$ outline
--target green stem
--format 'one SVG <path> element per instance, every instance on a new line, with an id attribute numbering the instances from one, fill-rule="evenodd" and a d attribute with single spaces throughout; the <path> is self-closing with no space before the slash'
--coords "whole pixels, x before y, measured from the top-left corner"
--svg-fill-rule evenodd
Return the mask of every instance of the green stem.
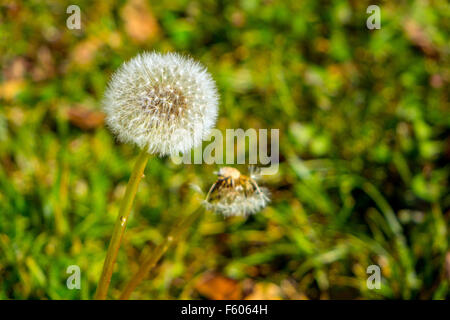
<path id="1" fill-rule="evenodd" d="M 126 286 L 119 299 L 123 300 L 127 300 L 135 289 L 145 278 L 148 274 L 153 268 L 168 249 L 172 243 L 176 243 L 179 239 L 182 234 L 190 227 L 195 220 L 201 216 L 204 211 L 203 205 L 193 213 L 184 218 L 181 222 L 174 227 L 172 229 L 162 243 L 156 247 L 154 251 L 150 252 L 145 258 L 139 269 Z"/>
<path id="2" fill-rule="evenodd" d="M 100 300 L 106 299 L 106 297 L 118 252 L 125 229 L 132 206 L 138 187 L 140 181 L 143 176 L 143 173 L 149 159 L 149 155 L 145 147 L 143 148 L 139 156 L 127 185 L 125 194 L 121 204 L 117 220 L 116 221 L 104 263 L 102 272 L 95 296 L 95 299 Z"/>

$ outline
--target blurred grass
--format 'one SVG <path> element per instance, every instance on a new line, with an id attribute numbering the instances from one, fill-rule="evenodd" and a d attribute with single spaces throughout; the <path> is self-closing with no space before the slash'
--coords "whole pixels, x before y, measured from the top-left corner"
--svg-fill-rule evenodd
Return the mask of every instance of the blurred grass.
<path id="1" fill-rule="evenodd" d="M 175 250 L 171 250 L 150 278 L 132 296 L 137 299 L 210 298 L 197 284 L 211 271 L 234 280 L 242 298 L 253 289 L 253 296 L 268 298 L 363 298 L 449 299 L 450 255 L 448 246 L 450 205 L 449 184 L 450 137 L 448 35 L 450 10 L 447 1 L 381 2 L 381 30 L 366 29 L 368 1 L 197 1 L 171 0 L 162 2 L 130 1 L 76 1 L 82 12 L 82 30 L 66 29 L 66 9 L 71 1 L 3 1 L 0 7 L 0 220 L 0 299 L 89 299 L 93 296 L 118 208 L 137 150 L 131 146 L 117 144 L 96 113 L 110 74 L 124 61 L 144 50 L 175 51 L 186 52 L 206 65 L 216 80 L 222 97 L 217 128 L 280 128 L 280 171 L 264 181 L 274 195 L 271 206 L 247 220 L 239 218 L 226 220 L 211 214 L 205 216 Z M 149 248 L 154 248 L 181 215 L 186 214 L 195 194 L 189 187 L 192 182 L 206 190 L 214 181 L 215 165 L 175 165 L 168 159 L 153 159 L 140 187 L 113 278 L 111 297 L 117 297 Z M 366 268 L 374 263 L 381 266 L 383 281 L 381 290 L 368 290 Z M 81 291 L 66 289 L 66 267 L 76 264 L 81 267 Z M 76 121 L 70 113 L 88 110 L 89 123 Z"/>

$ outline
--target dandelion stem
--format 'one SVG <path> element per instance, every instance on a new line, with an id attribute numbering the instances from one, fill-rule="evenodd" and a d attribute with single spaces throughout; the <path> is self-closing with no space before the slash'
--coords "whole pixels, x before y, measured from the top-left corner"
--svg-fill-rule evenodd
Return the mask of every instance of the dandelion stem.
<path id="1" fill-rule="evenodd" d="M 95 296 L 95 299 L 100 300 L 106 299 L 106 297 L 118 252 L 125 229 L 132 206 L 138 187 L 140 181 L 143 176 L 143 173 L 149 158 L 149 155 L 146 148 L 142 148 L 140 155 L 139 155 L 130 178 L 127 185 L 124 197 L 121 204 L 117 220 L 116 221 L 104 263 L 102 272 Z"/>
<path id="2" fill-rule="evenodd" d="M 202 205 L 193 213 L 184 218 L 180 223 L 175 225 L 171 230 L 167 236 L 162 243 L 157 246 L 154 251 L 151 252 L 145 256 L 144 260 L 139 269 L 128 283 L 125 288 L 120 297 L 121 300 L 128 300 L 132 293 L 136 288 L 145 278 L 172 244 L 177 242 L 182 234 L 192 225 L 192 223 L 200 217 L 204 211 L 204 207 Z"/>

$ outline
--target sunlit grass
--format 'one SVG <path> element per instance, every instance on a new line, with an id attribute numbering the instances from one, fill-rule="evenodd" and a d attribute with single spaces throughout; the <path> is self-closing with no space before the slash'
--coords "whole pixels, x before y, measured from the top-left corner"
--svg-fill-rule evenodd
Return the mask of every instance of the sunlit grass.
<path id="1" fill-rule="evenodd" d="M 117 143 L 101 122 L 93 119 L 92 129 L 81 128 L 67 111 L 82 107 L 96 111 L 110 76 L 120 63 L 143 50 L 169 50 L 185 52 L 207 65 L 218 85 L 222 99 L 217 128 L 280 128 L 280 169 L 277 175 L 267 177 L 262 183 L 272 191 L 272 204 L 261 213 L 249 218 L 227 219 L 208 213 L 196 222 L 174 251 L 170 249 L 132 296 L 137 299 L 211 298 L 197 286 L 210 270 L 255 289 L 273 284 L 282 298 L 402 298 L 443 299 L 449 297 L 448 263 L 449 191 L 449 118 L 445 69 L 447 39 L 443 14 L 449 10 L 446 1 L 435 1 L 433 6 L 393 3 L 382 5 L 382 29 L 371 32 L 365 28 L 367 1 L 359 1 L 353 6 L 344 0 L 327 7 L 316 1 L 270 1 L 260 6 L 233 1 L 221 7 L 214 1 L 167 1 L 147 9 L 157 19 L 158 31 L 141 43 L 127 28 L 122 6 L 80 1 L 85 24 L 79 33 L 65 29 L 65 5 L 52 6 L 23 2 L 18 12 L 12 8 L 2 9 L 0 100 L 0 299 L 93 299 L 107 246 L 137 151 L 133 147 Z M 190 186 L 192 182 L 205 190 L 214 182 L 215 165 L 176 165 L 168 158 L 154 159 L 142 179 L 112 279 L 110 296 L 116 299 L 149 252 L 162 243 L 176 221 L 193 205 L 195 195 Z M 381 266 L 383 282 L 381 290 L 368 290 L 366 267 L 373 264 Z M 68 265 L 81 266 L 81 290 L 67 290 Z M 402 22 L 411 18 L 421 31 L 411 36 L 415 29 Z M 423 43 L 432 46 L 433 54 L 426 53 Z"/>

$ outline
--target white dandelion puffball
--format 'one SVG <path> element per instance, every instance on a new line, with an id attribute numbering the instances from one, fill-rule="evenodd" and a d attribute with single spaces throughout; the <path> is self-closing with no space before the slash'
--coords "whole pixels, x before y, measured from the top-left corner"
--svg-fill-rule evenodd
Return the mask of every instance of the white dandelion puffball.
<path id="1" fill-rule="evenodd" d="M 124 64 L 115 72 L 107 88 L 103 102 L 103 107 L 106 114 L 106 122 L 108 126 L 121 142 L 134 143 L 141 148 L 147 148 L 149 153 L 157 153 L 162 156 L 184 153 L 200 144 L 209 134 L 216 121 L 218 110 L 218 93 L 214 80 L 204 67 L 190 58 L 174 53 L 161 54 L 152 52 L 140 54 Z"/>
<path id="2" fill-rule="evenodd" d="M 224 167 L 219 170 L 217 180 L 210 189 L 204 203 L 206 209 L 222 214 L 226 217 L 231 216 L 246 216 L 260 212 L 270 202 L 269 193 L 267 189 L 263 187 L 259 187 L 253 176 L 248 177 L 240 173 L 237 169 L 229 167 Z"/>

